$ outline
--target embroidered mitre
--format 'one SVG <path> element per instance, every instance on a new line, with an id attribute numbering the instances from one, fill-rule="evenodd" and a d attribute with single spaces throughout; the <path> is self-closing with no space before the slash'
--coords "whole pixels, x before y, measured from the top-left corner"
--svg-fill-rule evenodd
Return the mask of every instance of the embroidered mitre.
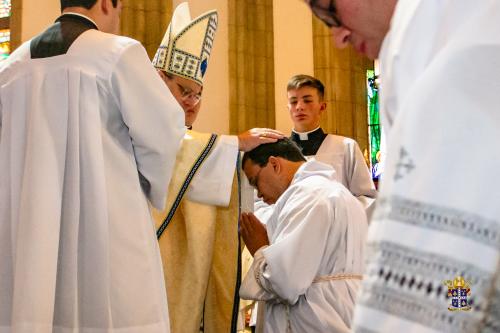
<path id="1" fill-rule="evenodd" d="M 213 10 L 207 12 L 194 19 L 191 19 L 188 3 L 184 2 L 177 6 L 175 10 L 170 24 L 153 60 L 153 66 L 170 74 L 180 76 L 192 80 L 203 86 L 203 78 L 206 72 L 216 32 L 218 20 L 217 11 Z"/>

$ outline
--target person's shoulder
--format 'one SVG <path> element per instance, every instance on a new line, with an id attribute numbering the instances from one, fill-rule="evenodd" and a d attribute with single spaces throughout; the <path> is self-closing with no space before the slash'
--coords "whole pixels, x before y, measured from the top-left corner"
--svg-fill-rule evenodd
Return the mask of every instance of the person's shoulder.
<path id="1" fill-rule="evenodd" d="M 303 168 L 298 179 L 289 187 L 294 191 L 301 193 L 306 196 L 317 197 L 328 197 L 331 191 L 338 191 L 344 186 L 335 179 L 335 170 L 329 165 L 318 161 L 312 160 L 307 162 L 307 166 Z"/>
<path id="2" fill-rule="evenodd" d="M 136 40 L 129 37 L 116 35 L 95 30 L 90 30 L 83 35 L 80 42 L 85 45 L 89 44 L 93 44 L 97 47 L 107 50 L 114 51 L 114 52 L 127 49 L 128 47 L 135 46 L 141 46 L 140 42 Z"/>
<path id="3" fill-rule="evenodd" d="M 77 39 L 68 51 L 68 55 L 75 56 L 83 61 L 87 65 L 94 69 L 99 76 L 104 77 L 108 77 L 111 72 L 116 68 L 116 64 L 120 61 L 127 52 L 134 52 L 134 56 L 139 53 L 147 60 L 147 53 L 139 42 L 131 38 L 110 34 L 95 30 L 88 30 Z"/>
<path id="4" fill-rule="evenodd" d="M 342 136 L 334 134 L 328 134 L 327 137 L 328 139 L 340 144 L 344 144 L 342 145 L 347 146 L 357 145 L 357 141 L 352 138 L 344 136 Z"/>
<path id="5" fill-rule="evenodd" d="M 30 60 L 30 41 L 27 41 L 17 48 L 9 57 L 4 60 L 0 61 L 0 71 L 2 79 L 6 79 L 8 75 L 6 74 L 11 71 L 12 73 L 17 72 L 18 66 L 22 66 L 23 61 Z"/>

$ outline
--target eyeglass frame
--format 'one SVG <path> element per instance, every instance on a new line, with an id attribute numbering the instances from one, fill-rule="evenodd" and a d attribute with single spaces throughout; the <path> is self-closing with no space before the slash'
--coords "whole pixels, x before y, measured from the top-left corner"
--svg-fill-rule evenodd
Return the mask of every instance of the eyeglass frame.
<path id="1" fill-rule="evenodd" d="M 176 83 L 180 91 L 182 100 L 186 100 L 191 99 L 193 104 L 196 105 L 200 102 L 202 97 L 201 92 L 201 90 L 199 93 L 195 93 L 192 89 L 184 87 L 183 85 L 177 82 Z"/>
<path id="2" fill-rule="evenodd" d="M 258 187 L 259 179 L 261 171 L 268 165 L 266 164 L 265 166 L 261 167 L 260 168 L 258 172 L 256 173 L 255 177 L 251 177 L 254 179 L 250 180 L 249 178 L 249 184 L 256 189 L 259 190 Z"/>
<path id="3" fill-rule="evenodd" d="M 169 73 L 165 72 L 167 71 L 162 71 L 166 78 L 170 80 L 174 80 L 174 82 L 177 86 L 179 90 L 181 95 L 181 99 L 185 101 L 191 99 L 193 105 L 196 105 L 201 101 L 202 97 L 202 90 L 198 93 L 197 94 L 191 89 L 184 86 L 176 81 L 175 82 L 175 77 Z"/>
<path id="4" fill-rule="evenodd" d="M 306 0 L 307 3 L 314 15 L 324 23 L 328 28 L 337 27 L 337 28 L 342 26 L 342 22 L 338 16 L 335 4 L 335 0 L 330 0 L 328 8 L 320 7 L 316 5 L 317 0 Z"/>

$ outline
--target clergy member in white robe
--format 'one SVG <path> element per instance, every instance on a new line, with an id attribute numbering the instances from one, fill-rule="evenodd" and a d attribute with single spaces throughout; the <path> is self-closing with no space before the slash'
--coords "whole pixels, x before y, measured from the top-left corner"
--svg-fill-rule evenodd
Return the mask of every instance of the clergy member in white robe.
<path id="1" fill-rule="evenodd" d="M 119 30 L 120 1 L 114 7 L 111 1 L 98 0 L 90 10 L 80 7 L 63 8 L 65 13 L 47 30 L 18 48 L 2 65 L 0 79 L 0 332 L 42 333 L 85 332 L 89 333 L 112 332 L 169 333 L 168 309 L 159 250 L 146 196 L 140 187 L 139 172 L 149 184 L 149 199 L 155 207 L 163 207 L 177 149 L 185 131 L 183 112 L 150 64 L 145 50 L 137 41 L 107 33 Z"/>
<path id="2" fill-rule="evenodd" d="M 284 135 L 269 129 L 253 129 L 236 136 L 209 134 L 189 130 L 184 137 L 177 158 L 165 210 L 153 210 L 163 262 L 170 312 L 171 327 L 173 332 L 199 333 L 201 325 L 204 332 L 235 332 L 238 312 L 239 266 L 240 246 L 238 232 L 239 209 L 244 200 L 239 197 L 240 179 L 237 175 L 239 150 L 248 150 L 262 143 L 273 142 Z M 153 61 L 160 76 L 184 110 L 186 127 L 192 129 L 200 108 L 204 81 L 218 22 L 217 12 L 213 10 L 191 19 L 188 3 L 181 3 L 176 7 L 170 24 Z M 178 60 L 181 53 L 182 61 Z"/>
<path id="3" fill-rule="evenodd" d="M 498 147 L 500 140 L 500 116 L 498 105 L 500 66 L 500 4 L 497 0 L 471 1 L 375 0 L 356 3 L 356 15 L 349 18 L 349 25 L 357 30 L 350 30 L 340 22 L 353 7 L 346 6 L 326 12 L 309 1 L 314 11 L 328 26 L 338 26 L 332 28 L 337 45 L 342 48 L 348 41 L 371 57 L 377 57 L 380 50 L 381 80 L 381 116 L 387 135 L 387 155 L 379 202 L 368 234 L 367 275 L 356 311 L 354 332 L 399 332 L 418 333 L 453 332 L 500 332 L 500 326 L 500 189 L 500 179 L 495 176 L 500 168 L 500 155 Z"/>
<path id="4" fill-rule="evenodd" d="M 355 140 L 347 137 L 325 133 L 320 126 L 321 115 L 326 111 L 327 104 L 324 100 L 324 85 L 320 80 L 308 75 L 300 74 L 291 77 L 287 85 L 288 110 L 294 126 L 290 137 L 299 147 L 304 155 L 309 159 L 313 158 L 319 161 L 330 165 L 335 169 L 337 180 L 350 190 L 352 194 L 360 200 L 365 208 L 369 218 L 372 214 L 377 193 L 369 170 L 359 146 Z M 261 200 L 256 200 L 255 212 L 261 221 L 265 222 L 272 213 L 273 207 L 265 204 Z"/>
<path id="5" fill-rule="evenodd" d="M 308 158 L 312 158 L 330 165 L 335 169 L 337 180 L 350 190 L 352 194 L 362 202 L 369 214 L 373 208 L 374 200 L 377 193 L 368 168 L 362 153 L 356 141 L 347 137 L 325 133 L 320 126 L 321 115 L 326 111 L 327 105 L 324 99 L 324 85 L 320 80 L 308 75 L 301 74 L 291 77 L 287 85 L 288 110 L 294 126 L 290 138 L 302 149 L 302 153 Z"/>
<path id="6" fill-rule="evenodd" d="M 255 186 L 265 203 L 276 204 L 273 214 L 264 227 L 253 214 L 242 214 L 241 233 L 249 250 L 254 256 L 254 261 L 240 288 L 241 298 L 265 301 L 263 321 L 263 332 L 322 332 L 350 332 L 356 296 L 361 284 L 363 268 L 363 251 L 367 225 L 366 217 L 362 204 L 341 184 L 335 180 L 335 172 L 330 166 L 313 160 L 306 162 L 296 145 L 286 139 L 273 144 L 262 145 L 243 156 L 243 168 L 251 184 Z"/>
<path id="7" fill-rule="evenodd" d="M 356 314 L 356 332 L 395 332 L 418 333 L 453 332 L 500 332 L 500 179 L 497 175 L 500 169 L 500 114 L 499 110 L 500 76 L 500 2 L 496 0 L 470 1 L 442 1 L 400 0 L 397 4 L 390 31 L 384 42 L 381 54 L 381 105 L 383 125 L 388 133 L 388 151 L 381 191 L 380 207 L 376 210 L 369 235 L 368 275 Z M 456 289 L 461 276 L 471 288 L 459 302 L 448 289 Z"/>

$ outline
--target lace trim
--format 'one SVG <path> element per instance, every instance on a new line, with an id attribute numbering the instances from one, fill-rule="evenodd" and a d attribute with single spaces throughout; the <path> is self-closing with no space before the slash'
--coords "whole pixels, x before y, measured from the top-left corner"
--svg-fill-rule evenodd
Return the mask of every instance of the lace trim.
<path id="1" fill-rule="evenodd" d="M 497 249 L 500 243 L 500 222 L 486 219 L 479 215 L 451 208 L 439 206 L 407 199 L 397 196 L 393 196 L 389 198 L 381 198 L 377 204 L 377 209 L 373 220 L 382 220 L 389 219 L 408 224 L 449 233 L 477 241 L 477 242 Z"/>

